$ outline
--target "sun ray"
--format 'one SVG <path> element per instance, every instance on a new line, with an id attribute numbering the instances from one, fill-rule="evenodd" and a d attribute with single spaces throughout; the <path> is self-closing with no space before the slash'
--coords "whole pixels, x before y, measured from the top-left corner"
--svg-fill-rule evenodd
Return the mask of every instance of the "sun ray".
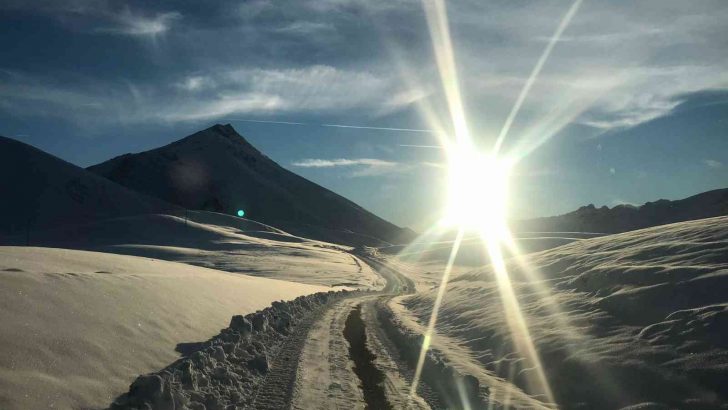
<path id="1" fill-rule="evenodd" d="M 467 141 L 470 136 L 463 106 L 451 37 L 449 28 L 445 0 L 423 0 L 423 5 L 432 40 L 433 48 L 441 81 L 445 94 L 455 135 L 456 142 Z"/>
<path id="2" fill-rule="evenodd" d="M 467 227 L 472 227 L 477 229 L 496 282 L 509 332 L 513 341 L 514 353 L 524 361 L 520 368 L 529 370 L 528 384 L 530 394 L 549 403 L 554 403 L 553 395 L 515 291 L 505 262 L 504 249 L 518 253 L 507 225 L 507 212 L 508 180 L 513 161 L 497 155 L 522 105 L 560 37 L 576 13 L 582 0 L 575 0 L 562 19 L 525 83 L 498 136 L 492 154 L 480 154 L 470 134 L 461 95 L 453 48 L 444 0 L 422 0 L 442 87 L 445 93 L 450 118 L 455 134 L 451 140 L 437 133 L 448 157 L 448 208 L 442 224 L 457 227 L 457 237 L 453 244 L 439 285 L 423 340 L 410 392 L 414 396 L 419 382 L 427 353 L 432 341 L 449 280 Z M 441 126 L 427 105 L 426 116 L 433 129 L 442 130 Z M 419 241 L 414 250 L 427 249 L 428 245 Z M 430 230 L 421 240 L 427 239 L 434 231 Z M 515 363 L 510 363 L 511 371 L 515 371 Z M 510 401 L 507 394 L 504 401 Z"/>
<path id="3" fill-rule="evenodd" d="M 458 232 L 445 268 L 438 290 L 426 332 L 423 337 L 423 341 L 410 390 L 410 396 L 416 395 L 416 391 L 422 371 L 424 365 L 425 357 L 431 343 L 437 321 L 439 309 L 442 302 L 452 269 L 454 265 L 464 233 L 462 228 Z"/>
<path id="4" fill-rule="evenodd" d="M 496 238 L 487 238 L 485 242 L 486 250 L 490 258 L 492 270 L 495 276 L 506 320 L 516 351 L 525 356 L 528 362 L 522 367 L 535 369 L 537 379 L 533 384 L 531 394 L 543 394 L 549 403 L 554 403 L 553 395 L 538 354 L 532 340 L 527 321 L 522 312 L 509 275 L 502 252 L 501 241 Z"/>
<path id="5" fill-rule="evenodd" d="M 583 0 L 575 0 L 571 7 L 564 16 L 533 69 L 509 114 L 497 138 L 495 145 L 494 152 L 498 153 L 517 115 L 531 88 L 549 57 L 554 47 L 569 24 L 571 20 L 576 13 L 582 1 Z"/>

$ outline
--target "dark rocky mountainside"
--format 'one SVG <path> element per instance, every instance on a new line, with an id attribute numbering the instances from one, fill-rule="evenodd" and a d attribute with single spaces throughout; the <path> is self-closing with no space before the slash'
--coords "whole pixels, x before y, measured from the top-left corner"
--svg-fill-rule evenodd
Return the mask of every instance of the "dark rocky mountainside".
<path id="1" fill-rule="evenodd" d="M 72 224 L 89 220 L 149 213 L 172 212 L 180 208 L 155 198 L 140 194 L 26 144 L 9 138 L 0 137 L 0 192 L 2 196 L 0 203 L 0 236 L 19 234 L 64 224 Z"/>
<path id="2" fill-rule="evenodd" d="M 397 227 L 337 194 L 285 169 L 253 147 L 229 125 L 218 124 L 163 147 L 140 153 L 123 155 L 87 169 L 117 183 L 132 189 L 190 209 L 205 210 L 233 214 L 243 208 L 247 217 L 285 230 L 293 234 L 321 240 L 352 245 L 377 245 L 407 241 L 414 235 L 411 231 Z"/>

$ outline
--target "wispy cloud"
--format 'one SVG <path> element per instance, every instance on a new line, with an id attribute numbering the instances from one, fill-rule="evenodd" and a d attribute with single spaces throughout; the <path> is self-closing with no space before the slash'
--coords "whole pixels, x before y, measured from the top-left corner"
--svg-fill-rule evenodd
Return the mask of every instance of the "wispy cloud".
<path id="1" fill-rule="evenodd" d="M 101 56 L 107 63 L 115 59 L 138 61 L 138 70 L 132 70 L 141 96 L 130 98 L 117 70 L 91 70 L 87 84 L 62 81 L 67 72 L 50 66 L 46 77 L 61 79 L 52 85 L 32 80 L 25 86 L 38 92 L 0 102 L 11 109 L 18 99 L 44 100 L 44 95 L 72 94 L 84 100 L 94 100 L 104 111 L 83 109 L 80 103 L 69 109 L 61 102 L 54 108 L 25 105 L 24 115 L 57 115 L 77 122 L 122 120 L 130 122 L 213 120 L 227 116 L 265 114 L 318 114 L 361 113 L 362 123 L 412 107 L 433 107 L 433 116 L 447 129 L 448 114 L 440 91 L 419 1 L 353 0 L 327 0 L 314 2 L 254 0 L 244 2 L 225 0 L 200 8 L 193 2 L 146 3 L 102 0 L 7 0 L 0 3 L 1 11 L 46 15 L 70 30 L 151 40 L 174 30 L 175 34 L 153 48 L 139 40 L 142 49 Z M 680 101 L 674 98 L 689 92 L 728 85 L 724 47 L 728 11 L 721 0 L 705 0 L 696 5 L 679 0 L 663 0 L 660 4 L 625 2 L 585 2 L 562 37 L 523 104 L 508 142 L 533 128 L 536 135 L 552 134 L 575 122 L 596 128 L 595 133 L 616 128 L 630 127 L 670 113 Z M 452 27 L 458 27 L 457 62 L 474 135 L 497 135 L 548 37 L 565 8 L 558 2 L 534 2 L 525 7 L 513 7 L 507 3 L 463 1 L 447 5 Z M 68 60 L 78 58 L 69 46 Z"/>
<path id="2" fill-rule="evenodd" d="M 304 168 L 327 168 L 332 169 L 339 168 L 343 168 L 347 170 L 343 175 L 349 177 L 365 177 L 389 175 L 397 174 L 408 168 L 400 163 L 378 159 L 368 158 L 357 158 L 353 159 L 345 158 L 337 159 L 305 159 L 298 161 L 292 163 L 292 166 Z"/>
<path id="3" fill-rule="evenodd" d="M 214 86 L 214 81 L 210 78 L 206 76 L 195 75 L 193 76 L 188 76 L 173 85 L 178 88 L 183 90 L 192 92 L 197 91 Z"/>
<path id="4" fill-rule="evenodd" d="M 726 87 L 728 76 L 723 68 L 727 63 L 721 39 L 726 35 L 724 22 L 728 15 L 728 10 L 716 1 L 707 1 L 692 9 L 684 2 L 666 0 L 658 6 L 631 2 L 585 2 L 558 44 L 525 102 L 515 126 L 528 127 L 532 124 L 547 123 L 558 111 L 564 111 L 556 132 L 570 123 L 584 124 L 596 128 L 595 132 L 631 127 L 671 113 L 680 102 L 675 97 L 700 90 Z M 547 37 L 558 15 L 559 3 L 531 3 L 524 8 L 477 6 L 473 2 L 468 10 L 460 5 L 455 7 L 459 20 L 470 22 L 470 35 L 463 36 L 465 46 L 458 50 L 463 80 L 471 99 L 478 100 L 478 106 L 486 108 L 494 129 L 508 116 L 502 107 L 512 107 L 520 88 L 528 79 L 525 75 L 538 56 L 534 51 Z M 475 40 L 477 32 L 505 39 L 506 44 Z M 516 27 L 510 27 L 503 22 L 520 21 Z M 492 133 L 493 129 L 485 129 L 480 134 Z M 476 12 L 488 8 L 487 14 Z"/>
<path id="5" fill-rule="evenodd" d="M 334 169 L 347 170 L 341 175 L 348 177 L 394 176 L 408 173 L 419 170 L 427 169 L 434 170 L 439 172 L 445 169 L 445 164 L 437 162 L 426 161 L 416 162 L 399 162 L 370 158 L 340 158 L 338 159 L 305 159 L 293 162 L 291 165 L 295 167 L 305 168 Z"/>
<path id="6" fill-rule="evenodd" d="M 720 161 L 712 159 L 705 159 L 702 161 L 707 167 L 715 169 L 722 168 L 724 164 Z"/>
<path id="7" fill-rule="evenodd" d="M 188 76 L 174 83 L 177 87 L 189 91 L 189 95 L 183 95 L 164 105 L 172 107 L 168 110 L 157 110 L 153 117 L 167 121 L 210 120 L 238 115 L 264 114 L 317 113 L 337 114 L 355 109 L 370 115 L 381 113 L 381 107 L 386 106 L 391 113 L 413 103 L 409 98 L 393 105 L 388 95 L 401 88 L 393 76 L 366 70 L 343 69 L 325 65 L 312 65 L 296 68 L 283 69 L 239 68 L 213 70 L 207 75 Z M 337 124 L 316 124 L 323 127 L 366 128 L 385 130 L 419 132 L 432 132 L 428 130 L 343 125 Z M 291 125 L 295 122 L 280 121 Z"/>
<path id="8" fill-rule="evenodd" d="M 110 34 L 136 36 L 156 36 L 169 30 L 174 22 L 182 18 L 182 14 L 177 11 L 158 11 L 146 10 L 142 4 L 132 9 L 127 2 L 113 2 L 105 0 L 78 0 L 58 1 L 34 0 L 30 1 L 18 0 L 9 0 L 0 5 L 0 9 L 19 10 L 39 14 L 43 14 L 55 19 L 60 23 L 72 29 L 92 33 Z"/>
<path id="9" fill-rule="evenodd" d="M 440 145 L 428 145 L 408 144 L 399 144 L 400 147 L 417 148 L 435 149 L 444 150 L 444 147 Z"/>
<path id="10" fill-rule="evenodd" d="M 148 17 L 134 14 L 128 9 L 121 13 L 109 15 L 115 24 L 104 27 L 98 27 L 95 32 L 125 35 L 142 36 L 153 36 L 164 33 L 170 29 L 173 22 L 182 18 L 181 14 L 177 12 L 171 12 L 159 13 L 152 17 Z"/>
<path id="11" fill-rule="evenodd" d="M 97 121 L 137 123 L 141 122 L 214 120 L 238 115 L 281 114 L 299 113 L 336 114 L 355 110 L 364 117 L 378 115 L 382 106 L 389 101 L 388 94 L 399 87 L 395 78 L 382 73 L 339 69 L 331 66 L 314 65 L 295 69 L 273 69 L 245 68 L 222 70 L 207 75 L 201 74 L 183 76 L 168 84 L 119 82 L 101 83 L 92 79 L 75 79 L 72 85 L 56 79 L 15 72 L 9 73 L 0 72 L 0 98 L 8 99 L 8 105 L 31 101 L 42 101 L 48 109 L 39 106 L 25 105 L 24 115 L 59 116 L 79 122 Z M 338 124 L 315 124 L 326 127 L 431 133 L 431 130 Z M 399 110 L 412 103 L 403 99 L 402 106 L 389 106 L 391 110 Z M 98 107 L 104 107 L 106 113 L 100 117 Z M 169 89 L 178 91 L 170 94 Z"/>
<path id="12" fill-rule="evenodd" d="M 341 124 L 313 123 L 307 123 L 294 121 L 272 120 L 261 120 L 238 118 L 226 118 L 226 120 L 244 122 L 287 125 L 291 125 L 314 126 L 332 128 L 359 129 L 387 131 L 425 133 L 434 133 L 437 131 L 426 129 L 406 128 L 392 127 L 370 126 L 359 125 Z M 416 147 L 440 148 L 436 146 L 426 146 L 410 145 Z M 402 146 L 409 146 L 407 145 L 399 145 Z"/>
<path id="13" fill-rule="evenodd" d="M 377 159 L 368 158 L 348 159 L 340 158 L 342 159 L 305 159 L 291 163 L 295 167 L 314 168 L 347 167 L 356 166 L 383 167 L 392 167 L 399 165 L 395 162 L 388 161 Z"/>

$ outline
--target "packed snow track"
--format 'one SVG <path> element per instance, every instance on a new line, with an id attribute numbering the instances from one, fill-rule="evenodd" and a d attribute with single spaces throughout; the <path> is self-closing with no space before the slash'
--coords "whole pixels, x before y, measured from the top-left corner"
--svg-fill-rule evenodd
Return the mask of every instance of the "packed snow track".
<path id="1" fill-rule="evenodd" d="M 289 302 L 277 302 L 267 309 L 245 316 L 234 316 L 229 326 L 207 342 L 200 343 L 185 356 L 159 372 L 140 376 L 132 384 L 128 392 L 118 397 L 111 406 L 112 409 L 166 408 L 213 409 L 326 409 L 335 408 L 358 409 L 423 409 L 444 407 L 437 394 L 425 383 L 420 383 L 416 395 L 409 394 L 414 367 L 399 356 L 404 346 L 396 346 L 381 320 L 387 303 L 392 297 L 413 292 L 414 286 L 410 280 L 392 269 L 373 255 L 357 255 L 375 269 L 386 281 L 385 287 L 379 292 L 348 291 L 321 293 L 301 297 Z"/>

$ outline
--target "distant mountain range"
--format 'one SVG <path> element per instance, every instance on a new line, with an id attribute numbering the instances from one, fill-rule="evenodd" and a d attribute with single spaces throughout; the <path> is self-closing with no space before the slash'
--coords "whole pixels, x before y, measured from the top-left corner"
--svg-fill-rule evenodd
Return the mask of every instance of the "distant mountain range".
<path id="1" fill-rule="evenodd" d="M 620 205 L 610 208 L 605 206 L 598 208 L 591 204 L 569 213 L 557 216 L 532 219 L 517 222 L 513 224 L 515 232 L 576 232 L 617 233 L 678 222 L 728 215 L 728 189 L 719 189 L 698 194 L 684 199 L 671 201 L 663 199 L 653 202 L 648 202 L 641 206 L 625 205 Z"/>
<path id="2" fill-rule="evenodd" d="M 378 245 L 406 242 L 414 238 L 414 232 L 398 227 L 371 213 L 349 200 L 281 167 L 250 144 L 229 125 L 219 124 L 162 147 L 141 153 L 123 155 L 97 165 L 91 166 L 88 170 L 135 191 L 154 196 L 187 209 L 204 210 L 230 214 L 243 210 L 246 216 L 260 222 L 280 228 L 292 234 L 326 241 L 354 245 Z"/>

